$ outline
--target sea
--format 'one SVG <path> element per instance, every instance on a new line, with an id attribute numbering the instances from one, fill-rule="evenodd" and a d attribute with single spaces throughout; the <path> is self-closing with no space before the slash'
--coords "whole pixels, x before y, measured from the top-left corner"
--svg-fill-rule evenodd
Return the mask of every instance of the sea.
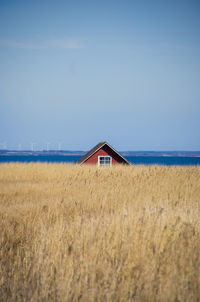
<path id="1" fill-rule="evenodd" d="M 196 157 L 176 156 L 125 156 L 126 159 L 131 163 L 135 165 L 160 165 L 171 166 L 176 165 L 180 166 L 195 165 L 200 165 L 200 157 Z M 58 163 L 69 163 L 73 164 L 77 162 L 81 157 L 82 156 L 74 155 L 66 155 L 68 156 L 61 155 L 10 155 L 8 156 L 4 155 L 0 155 L 0 163 L 13 162 L 28 162 L 26 163 L 35 162 Z"/>

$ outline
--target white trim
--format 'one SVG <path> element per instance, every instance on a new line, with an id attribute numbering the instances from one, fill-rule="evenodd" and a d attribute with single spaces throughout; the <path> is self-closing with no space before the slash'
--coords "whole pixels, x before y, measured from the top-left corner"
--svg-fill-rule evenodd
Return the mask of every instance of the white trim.
<path id="1" fill-rule="evenodd" d="M 110 158 L 110 166 L 112 166 L 112 157 L 110 156 L 99 155 L 98 158 L 98 166 L 103 166 L 105 165 L 100 165 L 100 157 L 105 157 L 103 158 L 107 157 L 105 158 Z M 105 166 L 107 166 L 106 164 Z"/>
<path id="2" fill-rule="evenodd" d="M 92 156 L 104 146 L 107 145 L 115 152 L 122 158 L 128 163 L 126 164 L 130 164 L 128 160 L 118 152 L 110 145 L 106 142 L 96 150 L 84 160 L 81 164 L 82 164 Z"/>
<path id="3" fill-rule="evenodd" d="M 123 156 L 110 145 L 106 142 L 105 142 L 104 146 L 106 144 L 114 151 L 122 158 L 129 164 L 130 164 L 126 158 L 123 157 L 125 156 Z"/>
<path id="4" fill-rule="evenodd" d="M 105 143 L 101 146 L 90 155 L 84 160 L 81 164 L 85 162 L 86 161 L 98 151 L 106 144 L 108 143 Z"/>

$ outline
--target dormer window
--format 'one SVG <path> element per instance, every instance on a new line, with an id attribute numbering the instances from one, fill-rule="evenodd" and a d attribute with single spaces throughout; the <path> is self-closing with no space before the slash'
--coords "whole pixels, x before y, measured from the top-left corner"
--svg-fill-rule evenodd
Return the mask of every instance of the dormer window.
<path id="1" fill-rule="evenodd" d="M 110 156 L 98 156 L 98 166 L 111 166 L 112 164 L 112 157 Z"/>

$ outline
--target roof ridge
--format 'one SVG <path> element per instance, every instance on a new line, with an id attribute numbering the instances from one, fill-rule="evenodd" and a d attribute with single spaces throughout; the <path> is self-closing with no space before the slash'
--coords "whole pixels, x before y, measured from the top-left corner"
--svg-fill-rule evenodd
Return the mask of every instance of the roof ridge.
<path id="1" fill-rule="evenodd" d="M 106 144 L 109 148 L 110 148 L 122 158 L 123 158 L 124 161 L 128 163 L 126 164 L 130 164 L 126 158 L 125 158 L 117 151 L 108 143 L 105 141 L 101 141 L 103 142 L 100 142 L 96 145 L 89 151 L 80 159 L 76 162 L 80 164 L 81 164 L 87 160 L 88 159 L 101 148 Z"/>

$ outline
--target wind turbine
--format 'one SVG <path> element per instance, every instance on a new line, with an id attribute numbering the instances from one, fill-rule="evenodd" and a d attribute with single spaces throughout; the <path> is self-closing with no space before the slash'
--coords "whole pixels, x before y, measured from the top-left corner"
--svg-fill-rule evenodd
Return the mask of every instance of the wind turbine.
<path id="1" fill-rule="evenodd" d="M 7 142 L 4 142 L 0 143 L 1 147 L 2 145 L 2 150 L 6 150 L 7 148 Z"/>
<path id="2" fill-rule="evenodd" d="M 61 149 L 62 142 L 59 142 L 58 145 L 58 151 L 62 150 Z"/>
<path id="3" fill-rule="evenodd" d="M 46 144 L 46 151 L 49 151 L 50 145 L 52 143 L 48 142 Z"/>
<path id="4" fill-rule="evenodd" d="M 22 145 L 20 142 L 18 145 L 18 151 L 21 151 Z"/>
<path id="5" fill-rule="evenodd" d="M 36 143 L 34 142 L 30 142 L 31 151 L 34 151 L 34 146 L 36 146 Z"/>

